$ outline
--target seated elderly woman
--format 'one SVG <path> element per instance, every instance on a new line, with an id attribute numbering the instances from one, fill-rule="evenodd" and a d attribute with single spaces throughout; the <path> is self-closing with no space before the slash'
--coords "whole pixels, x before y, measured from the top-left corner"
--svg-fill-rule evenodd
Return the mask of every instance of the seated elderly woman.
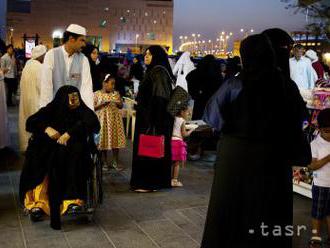
<path id="1" fill-rule="evenodd" d="M 65 213 L 68 209 L 81 207 L 86 197 L 86 183 L 91 173 L 93 167 L 93 163 L 90 155 L 92 147 L 89 137 L 98 132 L 100 128 L 97 116 L 85 104 L 82 100 L 78 89 L 72 86 L 63 86 L 58 90 L 53 101 L 33 115 L 29 117 L 26 123 L 26 130 L 32 133 L 32 137 L 29 141 L 23 169 L 20 180 L 20 199 L 22 203 L 29 212 L 32 221 L 39 221 L 44 213 L 51 216 L 51 222 L 50 224 L 53 229 L 61 229 L 60 215 Z"/>

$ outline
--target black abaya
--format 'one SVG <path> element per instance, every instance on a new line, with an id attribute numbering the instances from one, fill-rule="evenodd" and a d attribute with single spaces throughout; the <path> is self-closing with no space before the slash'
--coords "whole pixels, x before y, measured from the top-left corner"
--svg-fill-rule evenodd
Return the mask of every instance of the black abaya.
<path id="1" fill-rule="evenodd" d="M 211 99 L 205 110 L 204 120 L 213 127 L 221 132 L 214 178 L 202 245 L 203 248 L 268 248 L 277 247 L 290 248 L 292 236 L 287 236 L 286 227 L 292 226 L 292 174 L 291 167 L 294 161 L 303 161 L 303 166 L 311 162 L 310 149 L 296 151 L 298 150 L 292 146 L 299 146 L 306 107 L 302 105 L 301 97 L 299 93 L 278 69 L 272 65 L 271 52 L 267 40 L 260 35 L 248 38 L 242 54 L 245 65 L 245 71 L 238 77 L 228 80 Z M 276 237 L 272 231 L 277 227 L 281 229 L 281 235 Z M 267 226 L 268 236 L 262 235 L 262 224 Z M 305 158 L 300 160 L 297 155 Z"/>
<path id="2" fill-rule="evenodd" d="M 154 190 L 171 187 L 171 139 L 173 127 L 173 117 L 167 112 L 166 108 L 169 101 L 172 90 L 172 81 L 169 75 L 166 71 L 164 67 L 156 66 L 148 72 L 145 78 L 140 84 L 137 100 L 136 124 L 135 139 L 133 151 L 132 173 L 130 185 L 132 189 L 137 189 Z M 145 134 L 149 130 L 151 135 L 152 133 L 165 136 L 165 154 L 164 158 L 158 159 L 143 157 L 137 155 L 140 134 Z"/>
<path id="3" fill-rule="evenodd" d="M 86 200 L 86 182 L 90 174 L 92 166 L 91 153 L 92 145 L 89 141 L 93 133 L 97 133 L 100 127 L 97 117 L 94 112 L 87 107 L 82 101 L 80 96 L 80 106 L 73 110 L 68 110 L 68 94 L 79 91 L 74 87 L 70 86 L 63 86 L 57 93 L 54 100 L 35 114 L 29 117 L 26 124 L 26 130 L 32 133 L 32 138 L 30 139 L 20 180 L 20 202 L 24 203 L 25 194 L 43 182 L 44 179 L 47 175 L 49 180 L 48 192 L 51 214 L 51 221 L 59 225 L 59 221 L 60 213 L 59 208 L 62 201 L 76 199 Z M 66 146 L 58 144 L 56 140 L 52 140 L 45 132 L 46 127 L 51 127 L 56 130 L 61 134 L 68 133 L 70 138 Z"/>

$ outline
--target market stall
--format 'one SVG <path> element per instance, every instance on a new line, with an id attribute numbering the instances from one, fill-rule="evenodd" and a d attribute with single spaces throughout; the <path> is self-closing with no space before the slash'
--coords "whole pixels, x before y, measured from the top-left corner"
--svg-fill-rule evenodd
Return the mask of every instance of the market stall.
<path id="1" fill-rule="evenodd" d="M 307 106 L 310 114 L 310 118 L 307 122 L 305 126 L 305 132 L 310 142 L 315 138 L 318 133 L 317 126 L 317 117 L 321 110 L 326 108 L 330 108 L 330 89 L 329 84 L 325 84 L 329 87 L 316 88 L 313 90 L 311 99 L 307 102 Z M 312 199 L 312 195 L 311 191 L 313 179 L 312 172 L 307 168 L 303 168 L 295 167 L 293 170 L 293 191 L 299 194 L 303 195 Z"/>

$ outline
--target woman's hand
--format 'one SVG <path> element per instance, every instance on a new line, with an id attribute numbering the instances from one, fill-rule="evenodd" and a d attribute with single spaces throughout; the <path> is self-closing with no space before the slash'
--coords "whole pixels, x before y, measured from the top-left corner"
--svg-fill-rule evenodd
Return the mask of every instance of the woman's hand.
<path id="1" fill-rule="evenodd" d="M 45 130 L 45 132 L 50 138 L 54 140 L 58 140 L 61 136 L 61 134 L 56 130 L 51 127 L 47 127 Z"/>
<path id="2" fill-rule="evenodd" d="M 63 145 L 65 145 L 66 146 L 69 139 L 70 139 L 70 136 L 67 132 L 65 133 L 61 136 L 58 138 L 57 143 Z"/>

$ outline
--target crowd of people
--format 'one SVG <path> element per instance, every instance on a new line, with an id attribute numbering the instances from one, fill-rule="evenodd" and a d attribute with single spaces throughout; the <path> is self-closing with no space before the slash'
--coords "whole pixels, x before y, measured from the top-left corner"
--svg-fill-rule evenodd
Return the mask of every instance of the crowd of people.
<path id="1" fill-rule="evenodd" d="M 308 119 L 308 111 L 304 99 L 318 83 L 327 77 L 315 51 L 309 50 L 304 54 L 304 47 L 295 43 L 285 31 L 278 29 L 269 29 L 259 34 L 250 36 L 243 40 L 240 49 L 241 57 L 219 60 L 209 54 L 196 63 L 187 52 L 180 54 L 173 64 L 165 49 L 157 45 L 150 46 L 145 52 L 142 63 L 140 55 L 133 56 L 130 52 L 119 62 L 104 54 L 100 57 L 98 48 L 91 44 L 86 44 L 86 28 L 76 24 L 70 24 L 64 33 L 62 46 L 47 50 L 45 46 L 39 45 L 32 50 L 32 57 L 25 65 L 20 77 L 19 126 L 19 149 L 24 155 L 24 164 L 20 181 L 20 199 L 23 206 L 30 214 L 33 221 L 40 220 L 44 214 L 50 215 L 52 229 L 61 229 L 61 215 L 68 211 L 79 211 L 87 197 L 85 185 L 92 168 L 91 152 L 95 147 L 99 150 L 105 174 L 112 168 L 123 170 L 119 157 L 119 150 L 127 146 L 123 122 L 124 96 L 135 100 L 136 120 L 133 146 L 132 170 L 130 184 L 131 190 L 140 193 L 150 193 L 164 189 L 184 186 L 179 177 L 180 167 L 185 165 L 187 159 L 199 159 L 203 150 L 203 138 L 196 134 L 195 128 L 185 124 L 189 120 L 204 120 L 212 129 L 218 144 L 214 178 L 202 245 L 206 248 L 221 247 L 291 247 L 291 236 L 263 236 L 258 232 L 251 234 L 249 230 L 257 230 L 262 223 L 283 228 L 292 225 L 292 165 L 309 166 L 324 181 L 330 167 L 329 133 L 330 115 L 328 110 L 323 110 L 319 116 L 320 134 L 312 144 L 312 150 L 302 130 L 303 122 Z M 9 45 L 6 52 L 1 58 L 0 81 L 0 149 L 9 145 L 7 107 L 14 104 L 12 100 L 17 91 L 19 75 L 13 47 Z M 318 231 L 312 235 L 311 245 L 319 245 L 321 220 L 330 216 L 329 181 L 325 185 L 316 183 L 313 187 L 313 228 Z M 169 104 L 174 98 L 176 106 L 169 111 Z M 188 103 L 194 101 L 192 113 Z M 175 94 L 183 90 L 186 94 Z"/>

